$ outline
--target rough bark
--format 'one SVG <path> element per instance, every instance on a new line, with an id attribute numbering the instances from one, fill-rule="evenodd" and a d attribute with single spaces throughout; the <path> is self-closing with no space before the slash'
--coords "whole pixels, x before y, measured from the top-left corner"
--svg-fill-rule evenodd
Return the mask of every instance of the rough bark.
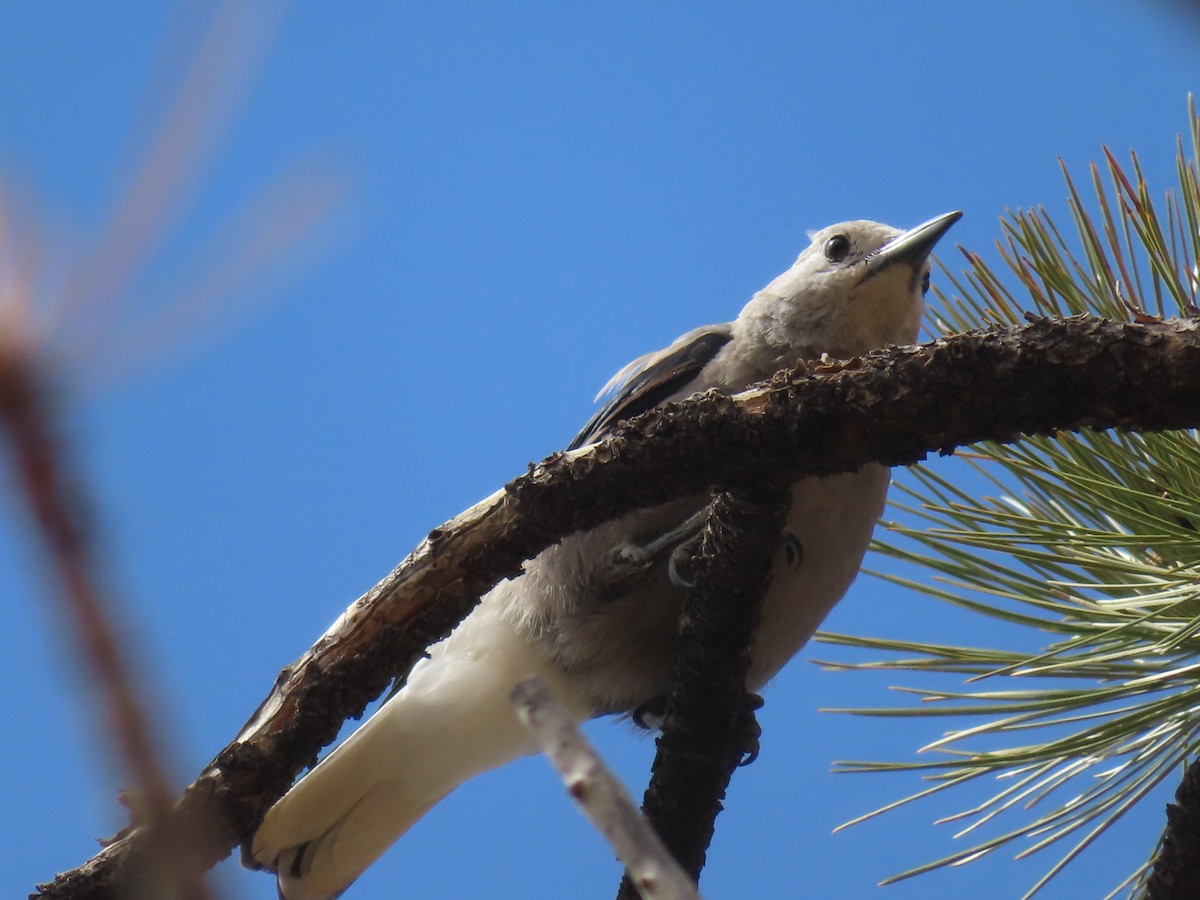
<path id="1" fill-rule="evenodd" d="M 518 573 L 521 562 L 565 535 L 640 508 L 703 491 L 715 484 L 738 484 L 767 478 L 784 484 L 802 475 L 848 472 L 870 461 L 903 466 L 964 444 L 1089 427 L 1155 430 L 1200 426 L 1200 327 L 1194 322 L 1130 324 L 1093 319 L 1038 320 L 1028 326 L 967 333 L 919 347 L 892 348 L 849 363 L 800 366 L 732 399 L 714 392 L 651 410 L 602 443 L 549 458 L 490 498 L 432 533 L 402 564 L 355 604 L 311 650 L 282 671 L 273 690 L 236 739 L 224 748 L 177 802 L 177 811 L 202 838 L 195 849 L 200 863 L 213 865 L 250 836 L 266 809 L 333 738 L 344 718 L 359 715 L 395 674 L 406 672 L 428 644 L 446 634 L 495 581 Z M 135 828 L 82 866 L 41 887 L 43 896 L 57 898 L 117 898 L 135 894 L 146 843 L 145 831 Z"/>
<path id="2" fill-rule="evenodd" d="M 1160 851 L 1147 884 L 1146 897 L 1150 900 L 1190 900 L 1200 895 L 1200 760 L 1194 760 L 1188 767 L 1176 792 L 1175 803 L 1168 804 L 1166 812 L 1167 826 Z"/>
<path id="3" fill-rule="evenodd" d="M 750 662 L 749 650 L 761 616 L 762 601 L 770 580 L 770 567 L 791 501 L 787 490 L 765 484 L 716 494 L 709 508 L 708 517 L 687 572 L 694 586 L 685 595 L 665 717 L 642 810 L 691 879 L 698 881 L 729 780 L 747 748 L 747 725 L 753 725 L 745 685 Z M 618 892 L 618 900 L 637 900 L 635 885 L 627 874 Z"/>

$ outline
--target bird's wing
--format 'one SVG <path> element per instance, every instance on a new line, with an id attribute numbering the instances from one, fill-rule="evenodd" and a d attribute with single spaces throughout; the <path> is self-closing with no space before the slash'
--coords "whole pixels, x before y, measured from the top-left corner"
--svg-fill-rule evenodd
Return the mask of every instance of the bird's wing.
<path id="1" fill-rule="evenodd" d="M 568 449 L 575 449 L 597 440 L 612 430 L 620 420 L 631 418 L 659 404 L 693 380 L 732 337 L 731 324 L 723 323 L 698 328 L 683 335 L 666 348 L 635 359 L 617 373 L 601 391 L 598 397 L 613 392 L 610 398 L 588 422 L 570 444 Z"/>

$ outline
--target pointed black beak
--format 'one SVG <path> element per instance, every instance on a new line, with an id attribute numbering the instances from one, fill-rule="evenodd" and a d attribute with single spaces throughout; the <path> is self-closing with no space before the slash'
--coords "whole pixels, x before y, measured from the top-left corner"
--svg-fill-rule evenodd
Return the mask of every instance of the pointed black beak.
<path id="1" fill-rule="evenodd" d="M 954 223 L 964 215 L 961 211 L 953 211 L 934 218 L 901 234 L 870 255 L 865 261 L 870 275 L 874 275 L 894 264 L 904 262 L 917 269 L 931 253 L 934 247 Z"/>

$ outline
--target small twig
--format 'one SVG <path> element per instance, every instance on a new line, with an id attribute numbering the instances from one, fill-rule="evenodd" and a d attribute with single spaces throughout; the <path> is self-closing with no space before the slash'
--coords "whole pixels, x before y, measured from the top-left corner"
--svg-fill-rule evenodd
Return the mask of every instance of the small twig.
<path id="1" fill-rule="evenodd" d="M 643 900 L 699 900 L 695 884 L 673 858 L 659 837 L 640 813 L 627 792 L 576 727 L 569 713 L 538 678 L 532 677 L 518 684 L 510 694 L 519 720 L 535 739 L 564 780 L 568 792 L 584 814 L 611 845 Z"/>
<path id="2" fill-rule="evenodd" d="M 772 485 L 754 485 L 715 494 L 688 573 L 695 587 L 686 592 L 664 722 L 642 810 L 681 865 L 698 882 L 725 791 L 745 749 L 745 734 L 739 734 L 739 725 L 745 725 L 748 699 L 745 684 L 750 662 L 749 650 L 760 619 L 762 599 L 770 580 L 770 566 L 790 505 L 790 493 Z M 632 900 L 632 886 L 626 877 L 617 898 Z"/>

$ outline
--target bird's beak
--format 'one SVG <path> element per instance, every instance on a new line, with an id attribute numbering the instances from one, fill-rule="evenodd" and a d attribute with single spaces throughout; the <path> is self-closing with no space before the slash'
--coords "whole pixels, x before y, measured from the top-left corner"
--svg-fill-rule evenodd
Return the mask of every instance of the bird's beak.
<path id="1" fill-rule="evenodd" d="M 938 242 L 954 223 L 964 215 L 961 211 L 953 211 L 934 218 L 901 234 L 869 256 L 866 261 L 869 274 L 874 275 L 894 264 L 902 262 L 907 263 L 915 269 L 923 263 Z"/>

